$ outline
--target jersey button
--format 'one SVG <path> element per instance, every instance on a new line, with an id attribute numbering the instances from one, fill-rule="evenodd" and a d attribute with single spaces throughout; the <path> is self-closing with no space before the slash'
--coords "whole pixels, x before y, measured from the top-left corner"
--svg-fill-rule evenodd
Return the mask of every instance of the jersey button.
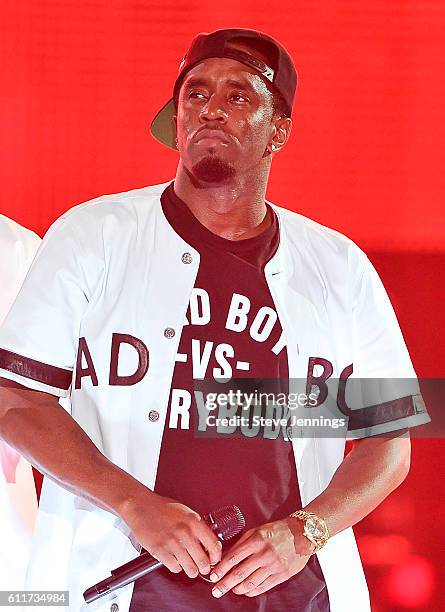
<path id="1" fill-rule="evenodd" d="M 181 257 L 181 261 L 185 264 L 189 264 L 192 263 L 193 259 L 192 255 L 188 252 L 184 252 Z"/>
<path id="2" fill-rule="evenodd" d="M 119 612 L 119 608 L 118 604 L 114 603 L 110 606 L 110 612 Z"/>
<path id="3" fill-rule="evenodd" d="M 148 415 L 149 419 L 151 422 L 155 422 L 159 420 L 159 412 L 155 410 L 151 410 Z"/>
<path id="4" fill-rule="evenodd" d="M 167 327 L 164 331 L 164 336 L 167 338 L 173 338 L 175 334 L 175 330 L 172 328 Z"/>

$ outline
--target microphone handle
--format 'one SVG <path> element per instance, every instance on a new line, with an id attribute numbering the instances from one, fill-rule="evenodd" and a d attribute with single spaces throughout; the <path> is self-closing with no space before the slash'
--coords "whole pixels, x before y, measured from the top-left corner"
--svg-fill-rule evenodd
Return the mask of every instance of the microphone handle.
<path id="1" fill-rule="evenodd" d="M 111 571 L 111 576 L 88 588 L 83 594 L 86 603 L 90 603 L 106 594 L 110 593 L 138 579 L 159 568 L 163 567 L 162 563 L 156 559 L 145 550 L 140 556 Z M 230 506 L 219 509 L 219 512 L 205 514 L 203 518 L 212 531 L 222 541 L 229 539 L 240 533 L 245 526 L 245 520 L 241 512 L 237 506 Z M 227 531 L 229 517 L 235 519 L 235 523 L 231 526 L 231 530 Z"/>
<path id="2" fill-rule="evenodd" d="M 86 603 L 90 603 L 108 593 L 110 593 L 142 577 L 159 568 L 164 567 L 160 561 L 155 560 L 151 563 L 147 565 L 148 558 L 154 558 L 146 552 L 140 555 L 140 562 L 136 563 L 134 560 L 112 571 L 110 577 L 96 584 L 85 591 L 83 595 Z M 125 571 L 126 566 L 130 566 L 127 570 Z"/>
<path id="3" fill-rule="evenodd" d="M 111 570 L 111 575 L 119 576 L 121 574 L 136 569 L 140 566 L 146 567 L 150 560 L 154 563 L 158 562 L 155 558 L 146 551 L 145 551 L 138 557 L 115 569 Z"/>

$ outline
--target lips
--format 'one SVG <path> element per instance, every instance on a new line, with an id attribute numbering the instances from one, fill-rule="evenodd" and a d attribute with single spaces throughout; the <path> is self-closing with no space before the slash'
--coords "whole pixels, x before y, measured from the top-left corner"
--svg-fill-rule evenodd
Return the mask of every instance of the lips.
<path id="1" fill-rule="evenodd" d="M 223 143 L 227 144 L 229 143 L 229 139 L 223 131 L 218 129 L 213 129 L 205 128 L 198 131 L 194 138 L 195 142 L 199 142 L 200 140 L 205 139 L 219 140 Z"/>

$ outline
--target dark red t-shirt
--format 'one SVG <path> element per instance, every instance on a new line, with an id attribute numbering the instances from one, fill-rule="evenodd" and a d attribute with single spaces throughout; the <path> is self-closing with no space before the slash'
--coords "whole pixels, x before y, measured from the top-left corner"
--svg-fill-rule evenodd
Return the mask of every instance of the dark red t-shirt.
<path id="1" fill-rule="evenodd" d="M 214 234 L 199 222 L 184 202 L 175 195 L 172 182 L 162 195 L 161 202 L 167 219 L 177 233 L 200 253 L 201 260 L 180 341 L 173 377 L 166 423 L 163 437 L 155 488 L 156 493 L 176 499 L 201 514 L 235 503 L 245 515 L 247 529 L 284 517 L 301 507 L 292 443 L 286 439 L 284 426 L 273 431 L 263 426 L 254 428 L 252 419 L 255 409 L 265 418 L 264 407 L 238 408 L 236 414 L 249 416 L 248 426 L 234 423 L 230 429 L 218 431 L 199 418 L 194 379 L 206 379 L 215 391 L 228 389 L 214 379 L 230 381 L 230 388 L 258 389 L 271 378 L 285 392 L 288 380 L 287 352 L 281 326 L 264 274 L 264 266 L 276 252 L 279 240 L 278 220 L 272 208 L 266 207 L 273 223 L 259 235 L 244 240 L 230 241 Z M 326 586 L 317 558 L 313 556 L 300 573 L 265 594 L 252 598 L 229 593 L 217 600 L 211 594 L 212 585 L 200 579 L 190 579 L 183 573 L 174 575 L 165 568 L 136 581 L 130 612 L 156 611 L 254 611 L 290 609 L 300 612 L 329 612 L 329 606 Z M 211 413 L 216 417 L 233 413 L 220 413 L 217 409 Z M 243 379 L 243 385 L 237 385 L 236 379 Z"/>

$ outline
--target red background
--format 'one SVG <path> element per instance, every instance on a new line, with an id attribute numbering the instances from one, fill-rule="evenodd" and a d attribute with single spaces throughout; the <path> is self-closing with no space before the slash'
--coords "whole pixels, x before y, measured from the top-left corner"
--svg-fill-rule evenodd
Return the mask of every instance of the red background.
<path id="1" fill-rule="evenodd" d="M 0 5 L 0 55 L 2 67 L 0 174 L 1 212 L 42 235 L 52 221 L 73 205 L 96 196 L 165 181 L 174 176 L 178 155 L 153 141 L 147 129 L 153 115 L 168 97 L 181 59 L 193 34 L 222 27 L 255 27 L 276 36 L 291 52 L 300 75 L 291 140 L 274 161 L 268 192 L 268 199 L 315 219 L 348 235 L 366 250 L 379 271 L 395 307 L 418 375 L 431 377 L 444 375 L 443 275 L 445 244 L 444 196 L 445 192 L 445 78 L 445 4 L 404 0 L 334 1 L 323 0 L 270 3 L 261 0 L 208 2 L 144 0 L 18 0 Z M 443 442 L 439 440 L 413 440 L 413 467 L 405 483 L 356 529 L 376 612 L 445 609 L 438 586 L 444 578 L 439 537 L 432 529 L 442 522 Z"/>

